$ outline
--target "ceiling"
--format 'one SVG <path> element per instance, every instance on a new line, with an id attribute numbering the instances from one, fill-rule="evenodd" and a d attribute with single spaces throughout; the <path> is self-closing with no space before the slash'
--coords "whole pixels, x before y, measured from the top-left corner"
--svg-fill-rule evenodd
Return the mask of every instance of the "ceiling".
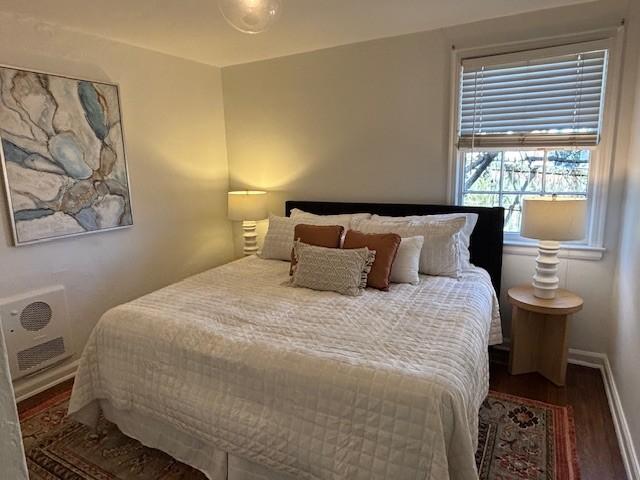
<path id="1" fill-rule="evenodd" d="M 0 11 L 21 15 L 74 30 L 213 65 L 222 66 L 281 56 L 378 38 L 428 30 L 475 21 L 582 2 L 586 0 L 282 0 L 283 6 L 282 15 L 269 31 L 256 35 L 249 35 L 238 32 L 226 24 L 219 11 L 215 0 L 0 0 Z"/>

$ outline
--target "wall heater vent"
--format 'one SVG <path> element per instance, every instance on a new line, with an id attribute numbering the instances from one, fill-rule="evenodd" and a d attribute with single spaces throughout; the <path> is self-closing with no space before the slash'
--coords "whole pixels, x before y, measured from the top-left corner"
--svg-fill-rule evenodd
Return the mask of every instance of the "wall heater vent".
<path id="1" fill-rule="evenodd" d="M 33 373 L 52 365 L 72 355 L 70 333 L 70 324 L 68 318 L 64 286 L 56 286 L 50 288 L 32 292 L 26 294 L 0 300 L 0 321 L 5 338 L 12 379 L 14 380 Z"/>

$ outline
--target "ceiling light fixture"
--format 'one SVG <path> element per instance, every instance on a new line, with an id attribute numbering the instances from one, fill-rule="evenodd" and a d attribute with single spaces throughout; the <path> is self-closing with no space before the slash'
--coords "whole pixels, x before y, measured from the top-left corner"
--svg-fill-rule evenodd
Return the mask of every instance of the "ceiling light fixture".
<path id="1" fill-rule="evenodd" d="M 218 0 L 219 7 L 222 14 L 226 21 L 232 26 L 238 30 L 245 33 L 254 34 L 260 33 L 268 29 L 273 22 L 278 18 L 281 10 L 281 0 Z"/>

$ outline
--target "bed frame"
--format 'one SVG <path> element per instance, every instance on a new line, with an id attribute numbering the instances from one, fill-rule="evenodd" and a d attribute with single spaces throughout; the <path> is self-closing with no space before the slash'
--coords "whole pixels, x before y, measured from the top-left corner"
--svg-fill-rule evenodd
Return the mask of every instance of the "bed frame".
<path id="1" fill-rule="evenodd" d="M 499 297 L 501 282 L 503 242 L 504 208 L 500 207 L 472 207 L 449 205 L 408 204 L 324 202 L 308 201 L 285 201 L 286 216 L 289 216 L 292 209 L 297 208 L 314 214 L 325 215 L 357 213 L 363 212 L 387 216 L 425 215 L 455 213 L 478 213 L 478 221 L 471 237 L 470 249 L 471 261 L 474 265 L 484 268 L 489 274 L 496 292 Z"/>

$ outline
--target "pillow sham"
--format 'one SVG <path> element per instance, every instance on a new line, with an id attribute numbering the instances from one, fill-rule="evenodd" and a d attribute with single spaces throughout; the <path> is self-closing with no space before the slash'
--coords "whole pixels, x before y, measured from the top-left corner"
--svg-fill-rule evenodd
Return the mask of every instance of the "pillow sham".
<path id="1" fill-rule="evenodd" d="M 322 217 L 303 220 L 299 218 L 285 217 L 270 215 L 268 229 L 264 239 L 260 257 L 266 259 L 275 259 L 289 261 L 291 260 L 291 253 L 293 246 L 295 227 L 298 224 L 323 225 L 337 225 L 329 220 Z"/>
<path id="2" fill-rule="evenodd" d="M 424 243 L 424 236 L 417 236 L 402 238 L 400 243 L 395 261 L 393 263 L 390 276 L 390 281 L 394 283 L 408 283 L 416 286 L 420 282 L 419 272 L 421 251 Z"/>
<path id="3" fill-rule="evenodd" d="M 478 214 L 474 213 L 470 213 L 458 212 L 460 213 L 424 215 L 419 215 L 398 217 L 386 216 L 372 215 L 371 220 L 380 221 L 423 222 L 446 220 L 453 218 L 465 217 L 465 224 L 459 235 L 459 240 L 461 243 L 460 255 L 461 253 L 461 268 L 464 270 L 471 268 L 470 255 L 469 246 L 470 248 L 470 238 L 476 226 L 478 218 Z"/>
<path id="4" fill-rule="evenodd" d="M 444 220 L 417 223 L 411 222 L 407 223 L 403 222 L 391 221 L 384 222 L 371 220 L 364 220 L 358 223 L 358 229 L 364 233 L 395 233 L 404 238 L 418 235 L 425 237 L 420 258 L 420 273 L 437 276 L 459 277 L 461 272 L 460 255 L 460 244 L 457 235 L 465 225 L 465 218 L 460 217 Z"/>
<path id="5" fill-rule="evenodd" d="M 317 225 L 299 224 L 294 227 L 294 241 L 298 240 L 305 244 L 329 248 L 340 248 L 341 241 L 344 229 L 341 225 Z M 291 256 L 291 260 L 290 275 L 292 275 L 294 267 L 296 263 L 296 259 L 292 247 Z"/>
<path id="6" fill-rule="evenodd" d="M 290 260 L 291 251 L 293 244 L 294 231 L 296 223 L 293 218 L 270 215 L 269 220 L 268 229 L 264 239 L 260 257 L 267 259 Z"/>
<path id="7" fill-rule="evenodd" d="M 353 230 L 348 230 L 345 237 L 343 245 L 343 249 L 355 249 L 364 247 L 376 252 L 375 260 L 368 275 L 367 286 L 385 291 L 389 290 L 390 277 L 393 263 L 396 257 L 401 240 L 400 236 L 394 233 L 376 233 L 368 234 Z"/>
<path id="8" fill-rule="evenodd" d="M 290 217 L 293 218 L 303 220 L 319 220 L 324 222 L 330 222 L 335 225 L 342 225 L 345 229 L 345 231 L 351 228 L 351 222 L 371 218 L 371 214 L 367 213 L 346 214 L 330 215 L 319 215 L 311 213 L 295 208 L 290 211 Z M 303 222 L 306 223 L 314 223 L 312 222 Z M 327 224 L 329 223 L 322 223 Z"/>
<path id="9" fill-rule="evenodd" d="M 296 240 L 294 247 L 294 251 L 297 261 L 290 284 L 297 287 L 303 287 L 323 291 L 333 291 L 344 295 L 357 296 L 361 295 L 367 283 L 367 278 L 377 253 L 366 248 L 352 249 L 347 250 L 343 249 L 328 248 L 308 245 Z"/>

